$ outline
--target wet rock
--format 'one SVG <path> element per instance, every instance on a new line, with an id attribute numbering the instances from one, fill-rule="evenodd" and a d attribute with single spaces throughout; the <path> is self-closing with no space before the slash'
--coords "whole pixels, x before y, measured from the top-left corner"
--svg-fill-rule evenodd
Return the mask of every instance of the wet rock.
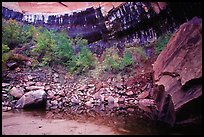
<path id="1" fill-rule="evenodd" d="M 21 87 L 19 88 L 13 87 L 9 93 L 11 93 L 9 94 L 18 99 L 22 97 L 24 93 L 24 91 L 25 89 Z"/>
<path id="2" fill-rule="evenodd" d="M 24 94 L 17 102 L 15 106 L 15 108 L 22 109 L 20 108 L 24 108 L 30 106 L 39 104 L 46 100 L 46 96 L 47 96 L 46 92 L 43 90 L 34 90 L 36 91 L 31 91 Z"/>

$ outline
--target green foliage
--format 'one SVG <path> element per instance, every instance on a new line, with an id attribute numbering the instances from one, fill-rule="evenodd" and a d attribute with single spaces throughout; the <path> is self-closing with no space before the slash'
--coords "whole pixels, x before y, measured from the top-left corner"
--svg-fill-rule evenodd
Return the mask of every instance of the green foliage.
<path id="1" fill-rule="evenodd" d="M 120 70 L 123 70 L 124 68 L 129 66 L 132 65 L 133 61 L 132 56 L 130 52 L 125 52 L 124 56 L 121 61 L 119 65 L 120 66 Z"/>
<path id="2" fill-rule="evenodd" d="M 39 58 L 40 56 L 39 61 L 41 62 L 40 66 L 44 66 L 49 64 L 54 58 L 54 54 L 53 49 L 55 48 L 56 44 L 55 39 L 54 41 L 54 36 L 55 34 L 51 31 L 46 30 L 48 29 L 43 29 L 45 30 L 40 30 L 38 34 L 37 41 L 37 46 L 31 51 L 34 52 L 38 53 Z"/>
<path id="3" fill-rule="evenodd" d="M 8 54 L 10 47 L 9 49 L 8 45 L 2 44 L 2 63 L 4 63 L 8 60 L 9 56 L 9 52 Z"/>
<path id="4" fill-rule="evenodd" d="M 105 69 L 113 72 L 117 72 L 121 70 L 123 70 L 127 67 L 132 65 L 133 62 L 131 53 L 129 52 L 125 52 L 123 57 L 120 57 L 118 54 L 118 50 L 114 47 L 110 47 L 112 48 L 107 49 L 105 53 L 104 52 L 105 63 L 105 67 L 106 65 Z"/>
<path id="5" fill-rule="evenodd" d="M 29 26 L 27 27 L 29 28 L 24 27 L 20 24 L 16 22 L 17 21 L 11 19 L 7 21 L 6 21 L 2 19 L 2 42 L 10 47 L 15 47 L 21 44 L 28 43 L 32 39 L 33 33 L 33 28 Z"/>
<path id="6" fill-rule="evenodd" d="M 61 62 L 67 66 L 68 64 L 69 66 L 69 61 L 70 61 L 73 55 L 73 52 L 71 44 L 71 40 L 68 38 L 67 37 L 66 33 L 62 32 L 60 33 L 56 33 L 55 37 L 54 38 L 54 39 L 56 43 L 56 45 L 54 49 L 54 53 L 56 58 L 54 59 L 56 60 L 60 60 L 60 62 Z"/>
<path id="7" fill-rule="evenodd" d="M 76 45 L 80 47 L 83 47 L 88 44 L 88 42 L 85 38 L 84 40 L 81 36 L 76 36 L 75 39 L 72 40 L 72 45 Z"/>
<path id="8" fill-rule="evenodd" d="M 172 35 L 173 34 L 168 33 L 166 34 L 165 34 L 159 37 L 156 41 L 155 48 L 156 54 L 160 54 L 160 53 L 164 48 L 166 46 Z"/>
<path id="9" fill-rule="evenodd" d="M 79 36 L 74 39 L 69 38 L 65 32 L 57 32 L 53 30 L 48 30 L 42 27 L 36 28 L 31 25 L 23 25 L 13 20 L 6 21 L 2 18 L 2 40 L 3 38 L 2 46 L 2 62 L 5 62 L 8 58 L 7 52 L 10 47 L 14 48 L 21 44 L 24 47 L 25 51 L 23 51 L 23 55 L 31 57 L 32 61 L 33 67 L 51 65 L 51 63 L 57 63 L 65 65 L 72 73 L 83 73 L 88 71 L 89 69 L 94 68 L 95 64 L 95 59 L 91 51 L 87 47 L 88 41 Z M 74 53 L 72 46 L 77 46 L 80 52 Z"/>
<path id="10" fill-rule="evenodd" d="M 146 61 L 148 58 L 145 54 L 144 48 L 142 46 L 136 45 L 138 46 L 130 47 L 125 48 L 125 52 L 129 52 L 132 56 L 132 59 L 134 57 L 133 61 L 134 63 L 135 64 L 136 64 L 140 61 Z"/>
<path id="11" fill-rule="evenodd" d="M 78 74 L 80 74 L 86 72 L 90 69 L 94 67 L 95 65 L 95 61 L 94 57 L 92 53 L 88 48 L 84 46 L 84 47 L 81 48 L 79 53 L 75 54 L 77 55 L 72 56 L 72 62 L 71 60 L 69 68 L 72 73 L 74 73 L 74 72 Z"/>

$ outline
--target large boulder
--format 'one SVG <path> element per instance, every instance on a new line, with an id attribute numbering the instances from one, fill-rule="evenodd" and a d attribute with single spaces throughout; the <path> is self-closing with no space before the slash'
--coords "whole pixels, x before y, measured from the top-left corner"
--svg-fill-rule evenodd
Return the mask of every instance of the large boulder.
<path id="1" fill-rule="evenodd" d="M 46 101 L 47 95 L 45 91 L 43 90 L 33 90 L 35 91 L 31 91 L 24 94 L 17 102 L 15 106 L 15 108 L 21 109 L 24 108 L 34 106 L 39 105 L 44 102 Z"/>
<path id="2" fill-rule="evenodd" d="M 200 117 L 202 108 L 201 105 L 202 87 L 201 83 L 202 77 L 202 19 L 195 17 L 193 19 L 181 25 L 179 29 L 173 35 L 164 49 L 160 54 L 157 59 L 153 65 L 154 75 L 155 84 L 159 87 L 164 86 L 164 88 L 154 90 L 152 94 L 153 98 L 156 100 L 158 108 L 160 114 L 168 111 L 163 111 L 165 110 L 173 111 L 172 114 L 171 119 L 176 120 L 172 124 L 172 120 L 165 118 L 160 117 L 159 119 L 168 123 L 170 122 L 172 126 L 176 123 L 192 123 L 193 119 L 198 119 L 194 117 Z M 160 90 L 165 90 L 165 95 L 164 93 Z M 167 103 L 169 105 L 163 105 Z M 170 102 L 167 101 L 172 101 L 172 103 Z"/>

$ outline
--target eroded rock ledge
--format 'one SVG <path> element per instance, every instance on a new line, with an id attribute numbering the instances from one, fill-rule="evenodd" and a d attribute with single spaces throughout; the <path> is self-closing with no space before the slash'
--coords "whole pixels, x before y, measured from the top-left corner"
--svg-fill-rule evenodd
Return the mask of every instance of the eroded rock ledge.
<path id="1" fill-rule="evenodd" d="M 199 121 L 198 118 L 200 118 L 202 107 L 201 108 L 202 86 L 201 82 L 202 78 L 202 19 L 195 17 L 188 22 L 181 25 L 177 32 L 175 32 L 168 43 L 165 48 L 158 57 L 153 66 L 155 83 L 157 85 L 153 94 L 155 100 L 159 100 L 157 103 L 159 111 L 158 118 L 159 119 L 173 125 L 176 123 L 189 123 L 193 121 Z M 192 106 L 192 104 L 197 104 L 196 106 Z"/>

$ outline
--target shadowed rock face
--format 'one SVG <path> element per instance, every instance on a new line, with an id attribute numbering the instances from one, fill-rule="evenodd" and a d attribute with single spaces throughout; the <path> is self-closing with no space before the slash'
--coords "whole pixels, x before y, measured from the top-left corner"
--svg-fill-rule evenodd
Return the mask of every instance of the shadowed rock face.
<path id="1" fill-rule="evenodd" d="M 179 117 L 177 117 L 175 122 L 182 124 L 181 120 L 186 122 L 182 122 L 184 123 L 192 123 L 192 121 L 201 115 L 201 102 L 200 98 L 202 97 L 202 84 L 201 86 L 202 75 L 202 19 L 196 17 L 191 20 L 181 25 L 177 32 L 175 32 L 168 43 L 165 48 L 158 57 L 153 66 L 154 73 L 154 77 L 156 84 L 164 86 L 165 95 L 161 97 L 164 101 L 158 103 L 158 105 L 162 107 L 158 110 L 161 112 L 165 109 L 173 111 L 171 108 L 173 107 L 176 115 L 171 114 L 171 117 L 175 117 L 179 115 Z M 172 105 L 166 106 L 162 104 L 166 101 L 166 102 L 173 101 Z M 160 119 L 172 124 L 174 124 L 174 122 L 167 119 Z M 169 95 L 171 96 L 171 99 L 168 101 L 167 100 Z M 197 104 L 194 108 L 192 104 Z M 155 92 L 159 92 L 155 90 Z"/>

